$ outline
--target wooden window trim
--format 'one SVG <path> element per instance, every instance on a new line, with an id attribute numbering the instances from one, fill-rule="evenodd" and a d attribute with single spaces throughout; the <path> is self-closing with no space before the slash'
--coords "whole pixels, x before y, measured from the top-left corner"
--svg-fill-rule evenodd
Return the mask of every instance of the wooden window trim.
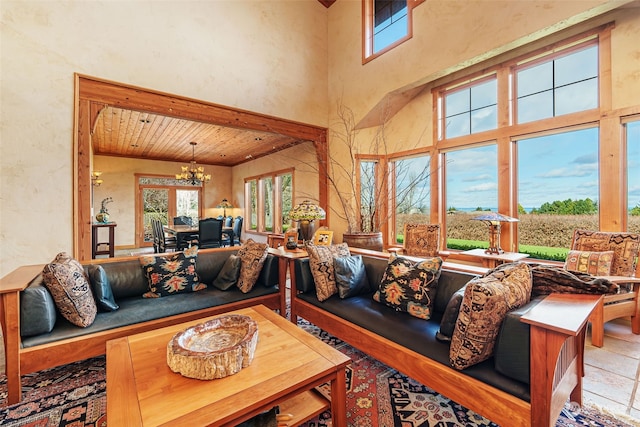
<path id="1" fill-rule="evenodd" d="M 423 3 L 426 0 L 407 0 L 407 35 L 393 43 L 376 53 L 373 52 L 374 26 L 374 0 L 362 0 L 362 63 L 363 65 L 391 50 L 413 37 L 413 21 L 412 12 L 414 8 Z"/>

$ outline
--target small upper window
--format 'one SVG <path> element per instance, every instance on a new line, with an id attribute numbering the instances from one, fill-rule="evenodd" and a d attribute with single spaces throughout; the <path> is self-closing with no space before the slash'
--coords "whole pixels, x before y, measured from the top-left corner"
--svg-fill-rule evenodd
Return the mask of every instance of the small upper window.
<path id="1" fill-rule="evenodd" d="M 516 73 L 517 115 L 518 123 L 523 123 L 591 109 L 598 107 L 598 45 L 591 45 L 585 48 L 542 62 L 538 61 L 518 67 Z"/>
<path id="2" fill-rule="evenodd" d="M 411 38 L 410 11 L 410 7 L 407 0 L 363 0 L 363 20 L 364 48 L 363 57 L 365 61 L 373 58 L 389 50 L 402 42 Z M 422 2 L 420 1 L 414 1 L 412 7 Z"/>
<path id="3" fill-rule="evenodd" d="M 408 32 L 407 8 L 407 4 L 406 0 L 374 0 L 374 39 L 373 52 L 377 53 L 397 41 L 407 36 Z"/>

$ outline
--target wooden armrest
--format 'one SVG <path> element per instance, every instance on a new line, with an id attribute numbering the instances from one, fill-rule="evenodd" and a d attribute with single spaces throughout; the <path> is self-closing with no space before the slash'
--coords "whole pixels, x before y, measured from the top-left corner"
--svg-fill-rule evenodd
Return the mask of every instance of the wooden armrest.
<path id="1" fill-rule="evenodd" d="M 38 265 L 28 265 L 19 267 L 0 279 L 0 293 L 19 292 L 25 289 L 34 278 L 43 271 L 44 265 L 40 264 Z"/>
<path id="2" fill-rule="evenodd" d="M 608 280 L 614 283 L 620 284 L 621 283 L 625 284 L 628 283 L 640 283 L 640 278 L 628 276 L 597 276 L 597 277 Z"/>
<path id="3" fill-rule="evenodd" d="M 521 321 L 536 326 L 568 335 L 576 336 L 584 326 L 592 312 L 600 301 L 603 295 L 581 294 L 551 294 L 521 317 Z"/>

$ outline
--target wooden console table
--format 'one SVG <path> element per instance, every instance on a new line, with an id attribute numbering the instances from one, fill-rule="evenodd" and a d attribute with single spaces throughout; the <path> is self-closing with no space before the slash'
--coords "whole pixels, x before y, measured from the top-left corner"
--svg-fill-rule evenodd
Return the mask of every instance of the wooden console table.
<path id="1" fill-rule="evenodd" d="M 115 248 L 114 243 L 114 231 L 117 224 L 114 222 L 110 222 L 106 223 L 92 223 L 92 259 L 96 259 L 96 255 L 107 255 L 111 258 L 114 257 L 114 252 Z M 98 239 L 99 228 L 108 228 L 108 242 L 99 242 Z M 99 246 L 108 244 L 108 249 L 99 250 Z"/>

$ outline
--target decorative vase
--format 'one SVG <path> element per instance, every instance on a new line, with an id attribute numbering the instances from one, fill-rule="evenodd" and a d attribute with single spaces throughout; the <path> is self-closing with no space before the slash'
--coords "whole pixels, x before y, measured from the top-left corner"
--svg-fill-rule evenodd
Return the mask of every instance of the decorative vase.
<path id="1" fill-rule="evenodd" d="M 343 242 L 347 243 L 348 246 L 372 250 L 379 251 L 383 251 L 383 243 L 382 232 L 378 232 L 368 233 L 361 232 L 359 233 L 343 233 Z"/>
<path id="2" fill-rule="evenodd" d="M 109 214 L 105 212 L 101 212 L 96 215 L 96 221 L 103 223 L 107 223 L 109 220 Z"/>
<path id="3" fill-rule="evenodd" d="M 299 230 L 299 235 L 301 239 L 305 242 L 312 240 L 315 232 L 315 220 L 298 220 Z"/>

